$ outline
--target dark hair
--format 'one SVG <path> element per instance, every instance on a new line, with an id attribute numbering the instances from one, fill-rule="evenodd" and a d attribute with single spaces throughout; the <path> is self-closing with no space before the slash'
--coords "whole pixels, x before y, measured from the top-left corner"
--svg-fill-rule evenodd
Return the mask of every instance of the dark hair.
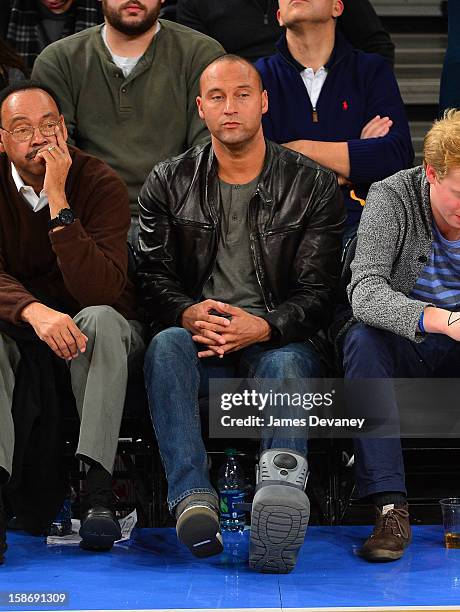
<path id="1" fill-rule="evenodd" d="M 14 49 L 7 44 L 1 37 L 0 39 L 0 69 L 7 74 L 9 68 L 15 68 L 21 71 L 25 76 L 29 76 L 29 71 L 21 57 L 16 53 Z"/>
<path id="2" fill-rule="evenodd" d="M 211 66 L 218 63 L 223 62 L 238 63 L 242 63 L 248 66 L 255 74 L 260 87 L 261 92 L 264 90 L 262 77 L 259 71 L 254 64 L 253 64 L 247 59 L 242 57 L 235 54 L 225 54 L 220 56 L 208 64 L 202 72 L 202 74 Z"/>
<path id="3" fill-rule="evenodd" d="M 36 90 L 41 90 L 47 93 L 55 102 L 59 113 L 62 113 L 61 105 L 57 96 L 51 88 L 38 81 L 30 80 L 26 80 L 13 83 L 0 91 L 0 126 L 1 124 L 1 117 L 3 104 L 8 97 L 14 93 L 21 91 Z"/>

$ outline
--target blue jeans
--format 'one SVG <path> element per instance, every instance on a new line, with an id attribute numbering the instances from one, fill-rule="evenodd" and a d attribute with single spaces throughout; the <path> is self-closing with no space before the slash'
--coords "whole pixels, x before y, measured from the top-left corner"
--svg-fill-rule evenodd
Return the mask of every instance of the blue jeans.
<path id="1" fill-rule="evenodd" d="M 356 324 L 348 331 L 344 345 L 344 363 L 345 379 L 361 379 L 370 378 L 381 379 L 402 378 L 457 377 L 460 370 L 460 344 L 447 336 L 438 334 L 428 334 L 423 342 L 417 343 L 393 333 L 361 324 Z M 400 438 L 363 438 L 355 440 L 355 464 L 356 492 L 359 497 L 385 492 L 406 492 L 404 468 Z M 378 393 L 374 393 L 371 399 L 374 413 L 397 418 L 398 410 L 393 384 L 380 380 Z"/>
<path id="2" fill-rule="evenodd" d="M 168 504 L 171 511 L 183 498 L 193 493 L 215 493 L 209 479 L 206 450 L 202 438 L 198 398 L 208 396 L 210 378 L 250 377 L 279 379 L 284 378 L 318 378 L 323 375 L 319 356 L 309 343 L 293 343 L 275 349 L 263 344 L 256 344 L 221 358 L 198 359 L 197 352 L 203 348 L 193 342 L 191 333 L 182 328 L 172 327 L 161 332 L 153 338 L 147 350 L 144 365 L 145 382 L 153 424 L 168 483 Z M 275 431 L 273 438 L 263 439 L 262 448 L 290 448 L 306 454 L 306 438 L 279 439 Z"/>

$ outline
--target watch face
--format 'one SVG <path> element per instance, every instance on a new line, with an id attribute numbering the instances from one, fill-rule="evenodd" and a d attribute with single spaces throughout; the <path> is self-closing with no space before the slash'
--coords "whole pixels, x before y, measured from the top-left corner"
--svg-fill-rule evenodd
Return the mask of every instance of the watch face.
<path id="1" fill-rule="evenodd" d="M 60 221 L 63 225 L 68 225 L 74 222 L 74 215 L 71 209 L 64 209 L 60 211 L 58 216 Z"/>

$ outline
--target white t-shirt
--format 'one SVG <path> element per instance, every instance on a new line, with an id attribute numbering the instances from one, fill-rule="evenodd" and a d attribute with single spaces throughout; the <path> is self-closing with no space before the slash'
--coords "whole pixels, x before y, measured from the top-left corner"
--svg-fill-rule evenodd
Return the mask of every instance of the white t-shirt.
<path id="1" fill-rule="evenodd" d="M 105 25 L 102 27 L 101 34 L 104 42 L 106 46 L 112 57 L 113 61 L 122 71 L 125 78 L 127 78 L 130 74 L 138 62 L 142 55 L 135 57 L 125 57 L 114 54 L 110 48 L 107 39 L 106 27 Z M 157 34 L 161 27 L 159 22 L 157 22 L 157 25 L 154 36 Z"/>

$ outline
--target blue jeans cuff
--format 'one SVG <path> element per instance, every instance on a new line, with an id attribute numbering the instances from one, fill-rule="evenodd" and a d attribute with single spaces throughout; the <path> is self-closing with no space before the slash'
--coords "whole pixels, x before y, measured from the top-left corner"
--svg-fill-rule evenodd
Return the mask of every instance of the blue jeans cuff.
<path id="1" fill-rule="evenodd" d="M 184 492 L 173 500 L 168 502 L 169 512 L 173 513 L 174 508 L 184 499 L 188 496 L 194 494 L 209 494 L 214 496 L 218 501 L 218 496 L 215 490 L 211 488 L 192 488 L 194 489 L 189 489 Z"/>
<path id="2" fill-rule="evenodd" d="M 358 498 L 362 498 L 379 493 L 384 493 L 390 491 L 397 491 L 405 494 L 407 493 L 404 481 L 393 479 L 392 480 L 388 479 L 388 480 L 370 484 L 371 485 L 357 486 L 356 489 L 356 495 Z"/>

